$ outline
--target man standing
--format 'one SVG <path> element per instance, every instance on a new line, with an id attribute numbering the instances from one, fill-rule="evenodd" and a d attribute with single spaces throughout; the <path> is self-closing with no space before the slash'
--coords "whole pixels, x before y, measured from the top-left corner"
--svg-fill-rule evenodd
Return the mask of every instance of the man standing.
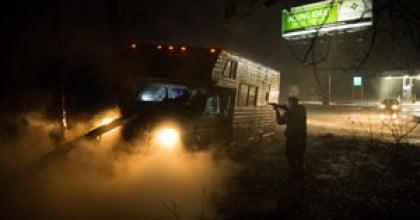
<path id="1" fill-rule="evenodd" d="M 276 118 L 279 125 L 286 124 L 285 135 L 287 139 L 286 142 L 286 156 L 290 164 L 293 176 L 298 177 L 302 177 L 304 172 L 304 156 L 306 148 L 307 137 L 306 114 L 305 106 L 299 105 L 297 97 L 288 97 L 288 102 L 286 107 L 278 106 L 273 106 L 276 111 Z"/>

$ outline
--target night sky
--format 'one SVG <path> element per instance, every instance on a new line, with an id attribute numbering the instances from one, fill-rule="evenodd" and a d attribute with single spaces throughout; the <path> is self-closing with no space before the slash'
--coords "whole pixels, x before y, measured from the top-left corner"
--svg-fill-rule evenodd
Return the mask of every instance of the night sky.
<path id="1" fill-rule="evenodd" d="M 57 87 L 62 72 L 75 77 L 70 77 L 69 81 L 78 81 L 93 73 L 92 80 L 105 88 L 116 79 L 123 78 L 124 74 L 117 71 L 113 63 L 118 55 L 116 51 L 127 46 L 131 42 L 150 44 L 164 43 L 227 48 L 282 72 L 282 88 L 295 85 L 313 90 L 316 86 L 312 67 L 303 62 L 304 54 L 312 44 L 310 40 L 288 42 L 281 38 L 281 11 L 285 8 L 315 1 L 289 1 L 227 0 L 207 1 L 189 0 L 177 1 L 173 0 L 159 1 L 109 0 L 77 1 L 58 0 L 37 2 L 31 1 L 21 1 L 7 4 L 2 9 L 2 19 L 1 49 L 3 58 L 1 68 L 2 76 L 2 100 L 13 100 L 9 94 L 27 93 L 34 88 Z M 330 73 L 334 75 L 337 83 L 345 84 L 352 75 L 361 74 L 372 76 L 386 70 L 418 69 L 420 57 L 419 46 L 419 19 L 414 0 L 394 1 L 374 1 L 377 30 L 374 46 L 370 48 L 374 29 L 343 35 L 322 37 L 316 42 L 315 51 L 317 59 L 324 59 L 317 67 L 320 76 Z M 367 53 L 371 54 L 367 60 L 363 61 Z M 90 83 L 85 80 L 86 88 Z"/>

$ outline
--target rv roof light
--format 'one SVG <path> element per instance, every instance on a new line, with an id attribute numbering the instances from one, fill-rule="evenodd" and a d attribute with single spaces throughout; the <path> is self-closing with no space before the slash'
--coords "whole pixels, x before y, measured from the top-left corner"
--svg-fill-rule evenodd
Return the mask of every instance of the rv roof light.
<path id="1" fill-rule="evenodd" d="M 210 51 L 210 53 L 216 53 L 217 50 L 215 48 L 211 48 Z"/>
<path id="2" fill-rule="evenodd" d="M 180 48 L 182 52 L 186 52 L 187 49 L 186 46 L 181 46 L 181 48 Z"/>
<path id="3" fill-rule="evenodd" d="M 168 49 L 169 51 L 173 51 L 174 50 L 174 46 L 170 45 L 169 44 Z"/>
<path id="4" fill-rule="evenodd" d="M 137 44 L 135 43 L 131 43 L 130 46 L 131 49 L 136 49 L 137 48 Z"/>
<path id="5" fill-rule="evenodd" d="M 157 45 L 156 48 L 160 50 L 163 48 L 162 45 Z"/>

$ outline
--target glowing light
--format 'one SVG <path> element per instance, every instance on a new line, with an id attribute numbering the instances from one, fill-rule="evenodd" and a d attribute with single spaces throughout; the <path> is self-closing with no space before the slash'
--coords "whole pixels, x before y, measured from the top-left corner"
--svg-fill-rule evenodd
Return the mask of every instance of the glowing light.
<path id="1" fill-rule="evenodd" d="M 161 50 L 163 48 L 162 45 L 158 45 L 155 47 L 159 50 Z"/>
<path id="2" fill-rule="evenodd" d="M 184 46 L 183 46 L 180 48 L 182 52 L 186 52 L 187 48 Z"/>
<path id="3" fill-rule="evenodd" d="M 130 46 L 131 49 L 137 49 L 137 44 L 136 43 L 132 43 Z"/>
<path id="4" fill-rule="evenodd" d="M 168 50 L 171 51 L 175 50 L 174 49 L 174 46 L 170 45 L 169 47 L 168 45 Z"/>
<path id="5" fill-rule="evenodd" d="M 121 117 L 120 109 L 118 108 L 113 108 L 102 112 L 93 118 L 91 130 L 100 128 L 101 126 L 105 126 L 109 125 L 115 121 L 117 119 Z M 113 127 L 108 127 L 105 132 L 96 137 L 96 139 L 102 141 L 100 142 L 112 143 L 117 142 L 119 137 L 120 137 L 121 127 L 117 126 L 111 126 Z"/>
<path id="6" fill-rule="evenodd" d="M 210 51 L 210 53 L 216 53 L 218 51 L 214 48 L 211 48 Z"/>
<path id="7" fill-rule="evenodd" d="M 399 106 L 397 105 L 393 105 L 391 106 L 392 110 L 398 110 L 399 108 Z"/>
<path id="8" fill-rule="evenodd" d="M 93 120 L 93 128 L 106 125 L 111 123 L 112 122 L 116 119 L 120 117 L 121 117 L 120 110 L 117 108 L 113 109 L 110 109 L 103 112 L 97 115 Z"/>
<path id="9" fill-rule="evenodd" d="M 177 130 L 170 128 L 165 128 L 161 130 L 160 130 L 157 135 L 158 144 L 168 149 L 176 147 L 175 146 L 179 140 L 179 133 Z"/>
<path id="10" fill-rule="evenodd" d="M 418 74 L 417 79 L 420 80 L 420 75 L 419 76 Z"/>
<path id="11" fill-rule="evenodd" d="M 141 100 L 144 101 L 151 101 L 155 100 L 155 98 L 149 94 L 144 94 L 141 96 Z"/>
<path id="12" fill-rule="evenodd" d="M 406 75 L 405 74 L 404 78 L 408 78 L 410 76 Z"/>
<path id="13" fill-rule="evenodd" d="M 110 117 L 106 117 L 104 118 L 103 118 L 101 122 L 101 126 L 109 124 L 115 119 Z"/>
<path id="14" fill-rule="evenodd" d="M 385 115 L 381 113 L 379 116 L 380 120 L 384 121 L 385 119 Z"/>
<path id="15" fill-rule="evenodd" d="M 378 107 L 381 109 L 385 109 L 386 106 L 383 104 L 382 104 Z"/>
<path id="16" fill-rule="evenodd" d="M 391 116 L 391 119 L 397 119 L 398 115 L 395 113 L 394 112 Z"/>
<path id="17" fill-rule="evenodd" d="M 391 76 L 388 76 L 384 79 L 389 80 L 391 79 Z"/>

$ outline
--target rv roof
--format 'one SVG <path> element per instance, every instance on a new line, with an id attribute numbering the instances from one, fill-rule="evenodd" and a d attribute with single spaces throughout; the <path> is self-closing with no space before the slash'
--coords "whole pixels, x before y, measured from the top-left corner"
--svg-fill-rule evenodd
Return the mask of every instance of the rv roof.
<path id="1" fill-rule="evenodd" d="M 169 45 L 136 45 L 135 47 L 131 47 L 126 58 L 124 67 L 126 68 L 129 73 L 136 77 L 145 77 L 160 78 L 180 80 L 211 80 L 211 76 L 212 70 L 219 54 L 223 50 L 215 48 L 192 47 Z"/>

